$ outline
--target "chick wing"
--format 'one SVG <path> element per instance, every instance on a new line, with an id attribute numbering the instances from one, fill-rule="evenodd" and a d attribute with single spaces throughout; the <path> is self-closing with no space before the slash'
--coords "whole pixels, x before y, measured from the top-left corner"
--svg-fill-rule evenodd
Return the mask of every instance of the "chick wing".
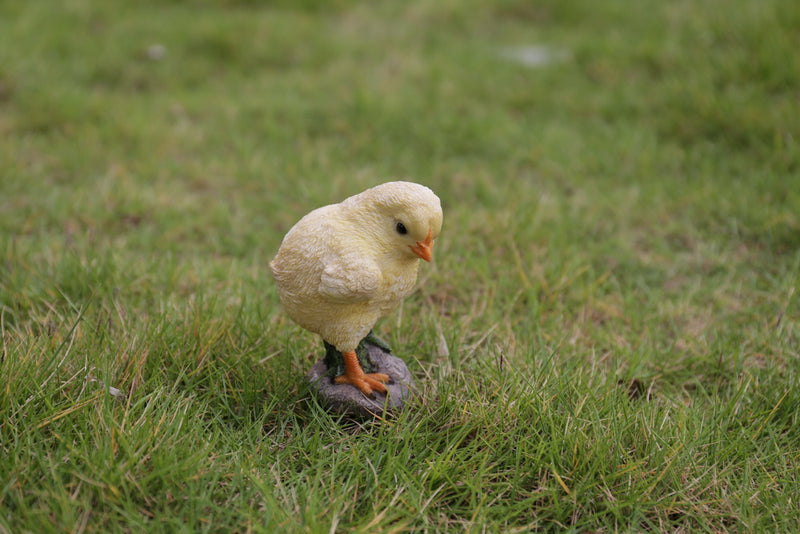
<path id="1" fill-rule="evenodd" d="M 375 297 L 380 286 L 382 274 L 377 264 L 369 258 L 365 258 L 355 253 L 338 254 L 329 260 L 325 265 L 320 278 L 319 291 L 320 296 L 333 302 L 342 303 L 352 303 L 369 301 Z"/>

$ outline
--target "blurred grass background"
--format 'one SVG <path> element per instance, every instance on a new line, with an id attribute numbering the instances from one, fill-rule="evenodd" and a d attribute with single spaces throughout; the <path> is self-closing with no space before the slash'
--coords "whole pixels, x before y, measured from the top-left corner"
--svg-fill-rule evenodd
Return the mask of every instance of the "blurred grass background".
<path id="1" fill-rule="evenodd" d="M 793 530 L 798 529 L 798 395 L 800 226 L 800 6 L 780 0 L 599 2 L 571 1 L 150 1 L 0 2 L 0 365 L 1 529 L 11 532 L 81 531 L 466 531 Z M 391 179 L 412 179 L 431 186 L 443 200 L 445 224 L 432 265 L 422 266 L 420 290 L 378 327 L 422 384 L 419 402 L 396 419 L 372 425 L 339 421 L 318 408 L 302 378 L 321 352 L 319 340 L 295 327 L 282 314 L 266 267 L 287 229 L 306 212 Z"/>

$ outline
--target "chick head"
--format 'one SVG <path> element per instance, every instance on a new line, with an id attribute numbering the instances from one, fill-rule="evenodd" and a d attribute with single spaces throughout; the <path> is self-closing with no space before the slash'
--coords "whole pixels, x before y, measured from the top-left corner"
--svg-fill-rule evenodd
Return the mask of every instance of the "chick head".
<path id="1" fill-rule="evenodd" d="M 385 183 L 367 190 L 344 201 L 343 208 L 353 217 L 359 220 L 372 241 L 384 252 L 410 259 L 419 258 L 431 261 L 433 241 L 440 234 L 443 218 L 440 200 L 428 187 L 410 182 L 397 181 Z"/>

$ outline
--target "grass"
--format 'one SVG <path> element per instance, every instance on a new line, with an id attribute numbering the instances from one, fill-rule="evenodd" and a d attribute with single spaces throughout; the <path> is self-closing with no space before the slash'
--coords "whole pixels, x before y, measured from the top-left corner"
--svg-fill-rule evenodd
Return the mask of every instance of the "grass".
<path id="1" fill-rule="evenodd" d="M 639 2 L 548 1 L 268 2 L 263 1 L 0 2 L 0 532 L 644 531 L 797 531 L 800 527 L 800 294 L 800 40 L 800 6 L 778 0 Z M 319 407 L 302 377 L 322 351 L 320 340 L 292 325 L 282 312 L 266 267 L 288 227 L 309 210 L 396 177 L 429 184 L 442 197 L 446 222 L 431 265 L 422 266 L 420 289 L 377 328 L 411 367 L 422 391 L 413 406 L 394 418 L 364 424 L 336 418 Z M 508 58 L 507 51 L 534 45 L 550 47 L 557 61 L 535 68 Z"/>

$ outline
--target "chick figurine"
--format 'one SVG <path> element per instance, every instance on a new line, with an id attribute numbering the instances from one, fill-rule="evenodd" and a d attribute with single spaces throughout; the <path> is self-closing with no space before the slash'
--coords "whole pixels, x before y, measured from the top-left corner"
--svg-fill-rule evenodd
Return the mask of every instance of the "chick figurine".
<path id="1" fill-rule="evenodd" d="M 372 187 L 339 203 L 322 207 L 308 213 L 286 234 L 277 253 L 270 266 L 284 309 L 291 319 L 302 327 L 321 336 L 328 350 L 341 355 L 343 374 L 335 377 L 336 384 L 350 384 L 371 398 L 374 391 L 385 393 L 389 376 L 381 373 L 365 373 L 355 351 L 366 337 L 375 345 L 371 331 L 376 322 L 394 309 L 415 287 L 420 259 L 431 262 L 434 241 L 440 233 L 443 217 L 440 200 L 428 187 L 411 182 L 395 181 Z"/>

